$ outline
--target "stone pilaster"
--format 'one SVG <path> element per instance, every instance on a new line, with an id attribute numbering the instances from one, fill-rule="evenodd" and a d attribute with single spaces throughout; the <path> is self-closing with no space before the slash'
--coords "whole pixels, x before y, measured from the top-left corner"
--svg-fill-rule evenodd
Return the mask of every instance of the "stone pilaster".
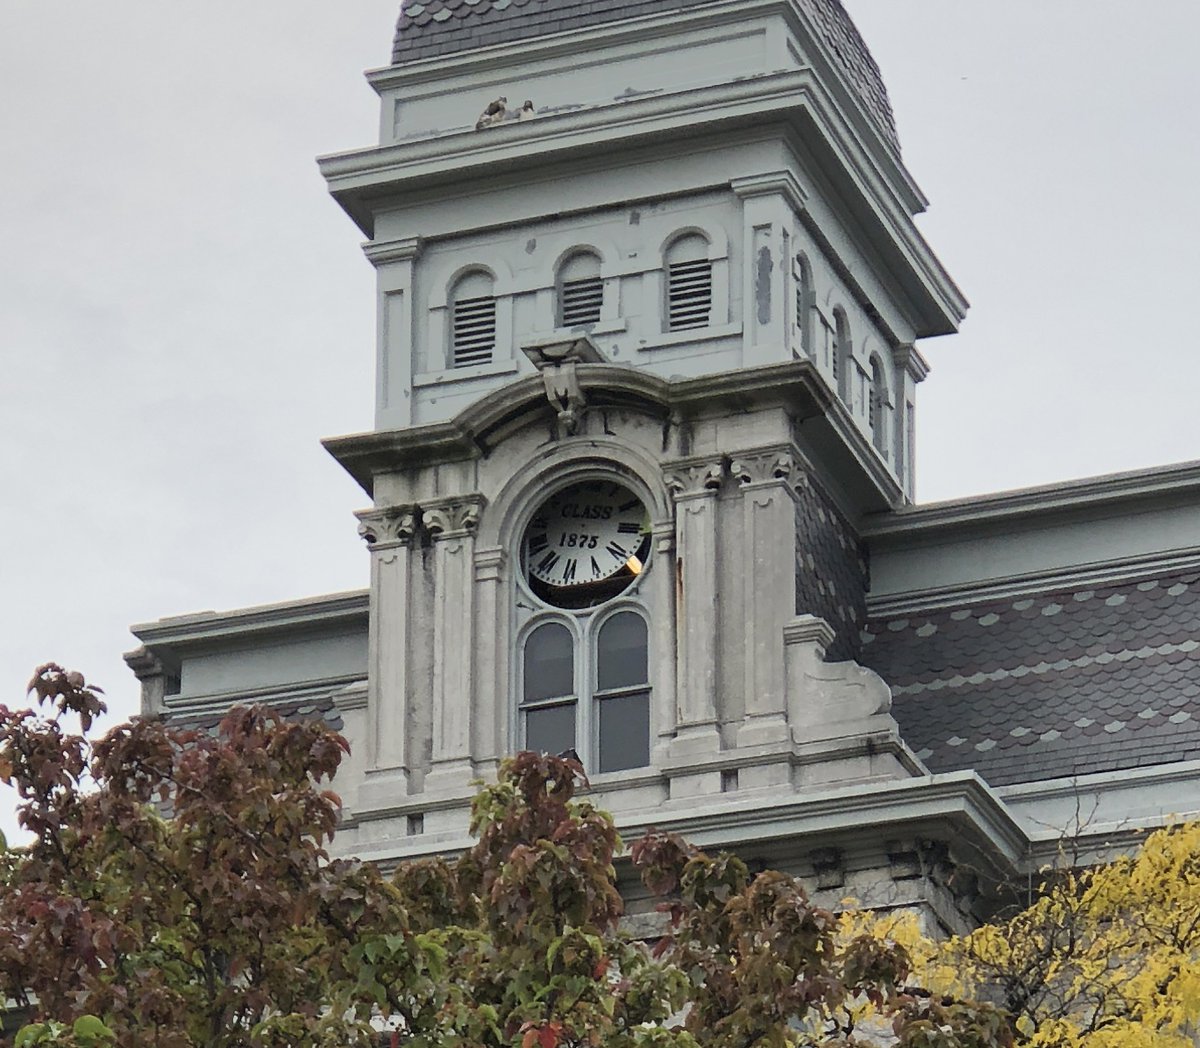
<path id="1" fill-rule="evenodd" d="M 475 569 L 474 562 L 475 534 L 484 502 L 480 494 L 433 501 L 422 506 L 422 520 L 433 542 L 433 638 L 434 662 L 432 706 L 432 767 L 425 781 L 426 790 L 467 789 L 474 774 L 471 751 L 472 737 L 472 712 L 475 694 L 474 653 L 475 647 Z"/>
<path id="2" fill-rule="evenodd" d="M 415 506 L 400 506 L 359 512 L 359 534 L 366 541 L 371 554 L 371 592 L 368 655 L 369 664 L 367 710 L 369 729 L 367 767 L 371 772 L 392 773 L 387 776 L 401 792 L 408 793 L 410 768 L 406 753 L 408 703 L 410 696 L 408 645 L 410 628 L 411 580 L 411 553 L 417 518 Z"/>
<path id="3" fill-rule="evenodd" d="M 672 763 L 717 752 L 720 748 L 716 692 L 719 633 L 717 582 L 717 496 L 723 475 L 723 460 L 713 457 L 678 461 L 664 466 L 664 478 L 675 504 L 675 559 L 673 574 L 676 616 L 677 697 L 675 734 L 670 749 Z"/>
<path id="4" fill-rule="evenodd" d="M 745 450 L 731 457 L 730 472 L 742 491 L 742 516 L 739 550 L 743 583 L 743 609 L 739 627 L 743 633 L 745 718 L 738 731 L 738 747 L 785 744 L 789 741 L 783 634 L 784 626 L 793 619 L 795 600 L 794 557 L 795 535 L 795 485 L 805 480 L 796 450 L 786 444 Z"/>

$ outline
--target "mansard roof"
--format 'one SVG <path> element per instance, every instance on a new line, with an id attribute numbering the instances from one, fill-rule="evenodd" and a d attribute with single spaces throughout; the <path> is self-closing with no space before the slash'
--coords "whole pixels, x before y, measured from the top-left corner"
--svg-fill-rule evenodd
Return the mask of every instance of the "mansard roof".
<path id="1" fill-rule="evenodd" d="M 993 786 L 1131 769 L 1200 758 L 1200 568 L 1119 583 L 1078 587 L 968 606 L 872 619 L 865 632 L 861 659 L 890 683 L 903 737 L 933 772 L 974 769 Z"/>
<path id="2" fill-rule="evenodd" d="M 593 27 L 643 16 L 713 5 L 716 0 L 404 0 L 393 43 L 393 64 L 450 54 L 495 44 L 516 42 L 550 34 Z M 858 93 L 863 105 L 892 147 L 899 148 L 893 114 L 880 71 L 854 24 L 838 0 L 794 0 L 812 22 L 831 59 Z"/>

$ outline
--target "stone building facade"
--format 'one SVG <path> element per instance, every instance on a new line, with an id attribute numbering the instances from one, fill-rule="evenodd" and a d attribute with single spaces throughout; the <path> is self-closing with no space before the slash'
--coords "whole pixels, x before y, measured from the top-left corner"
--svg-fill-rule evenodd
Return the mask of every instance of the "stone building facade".
<path id="1" fill-rule="evenodd" d="M 380 144 L 320 161 L 332 195 L 361 230 L 379 281 L 375 429 L 325 443 L 370 499 L 357 525 L 370 557 L 370 590 L 216 615 L 181 616 L 135 627 L 144 710 L 203 725 L 237 701 L 267 701 L 296 716 L 322 716 L 347 734 L 354 751 L 336 786 L 348 805 L 338 848 L 385 862 L 462 847 L 473 781 L 517 749 L 576 750 L 625 835 L 653 824 L 799 872 L 833 900 L 851 893 L 869 905 L 917 905 L 946 928 L 971 922 L 987 887 L 1044 861 L 1063 831 L 1094 845 L 1200 807 L 1200 637 L 1200 467 L 1190 465 L 924 507 L 913 504 L 916 388 L 928 372 L 917 341 L 954 333 L 967 303 L 912 222 L 926 202 L 904 166 L 880 72 L 838 0 L 409 0 L 399 21 L 391 66 L 367 74 L 381 101 Z"/>

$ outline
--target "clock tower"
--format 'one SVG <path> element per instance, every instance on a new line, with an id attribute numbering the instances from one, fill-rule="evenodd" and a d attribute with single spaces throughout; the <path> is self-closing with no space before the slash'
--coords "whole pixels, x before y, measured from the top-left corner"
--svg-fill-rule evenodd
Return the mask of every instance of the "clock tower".
<path id="1" fill-rule="evenodd" d="M 749 809 L 809 799 L 831 788 L 885 789 L 925 773 L 891 719 L 889 687 L 858 661 L 871 576 L 858 530 L 866 517 L 912 499 L 915 390 L 926 370 L 915 341 L 955 330 L 966 303 L 912 223 L 925 201 L 903 165 L 881 75 L 838 0 L 597 0 L 583 7 L 564 0 L 409 0 L 399 20 L 391 66 L 367 74 L 382 103 L 380 144 L 320 161 L 332 195 L 362 231 L 378 280 L 376 429 L 325 443 L 373 501 L 359 516 L 372 561 L 367 699 L 346 718 L 362 773 L 344 794 L 353 813 L 340 845 L 360 855 L 418 853 L 462 839 L 472 781 L 521 748 L 578 753 L 603 804 L 624 823 L 666 823 L 701 811 L 731 826 Z"/>

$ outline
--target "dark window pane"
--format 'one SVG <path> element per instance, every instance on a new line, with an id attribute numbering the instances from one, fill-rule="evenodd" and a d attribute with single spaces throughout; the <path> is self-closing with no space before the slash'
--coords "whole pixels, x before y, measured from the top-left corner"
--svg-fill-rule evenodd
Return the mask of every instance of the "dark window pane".
<path id="1" fill-rule="evenodd" d="M 531 633 L 526 641 L 524 655 L 524 698 L 526 702 L 549 698 L 572 696 L 574 692 L 573 643 L 571 633 L 565 625 L 551 622 L 540 626 Z"/>
<path id="2" fill-rule="evenodd" d="M 575 730 L 575 703 L 568 704 L 530 709 L 525 714 L 525 748 L 532 751 L 557 755 L 562 752 L 576 747 Z"/>
<path id="3" fill-rule="evenodd" d="M 641 616 L 633 612 L 622 612 L 615 615 L 604 624 L 600 631 L 597 644 L 597 671 L 599 691 L 646 684 L 648 680 L 647 665 L 647 632 L 645 623 Z"/>
<path id="4" fill-rule="evenodd" d="M 599 714 L 600 773 L 648 766 L 649 762 L 649 692 L 639 693 L 597 700 Z"/>

